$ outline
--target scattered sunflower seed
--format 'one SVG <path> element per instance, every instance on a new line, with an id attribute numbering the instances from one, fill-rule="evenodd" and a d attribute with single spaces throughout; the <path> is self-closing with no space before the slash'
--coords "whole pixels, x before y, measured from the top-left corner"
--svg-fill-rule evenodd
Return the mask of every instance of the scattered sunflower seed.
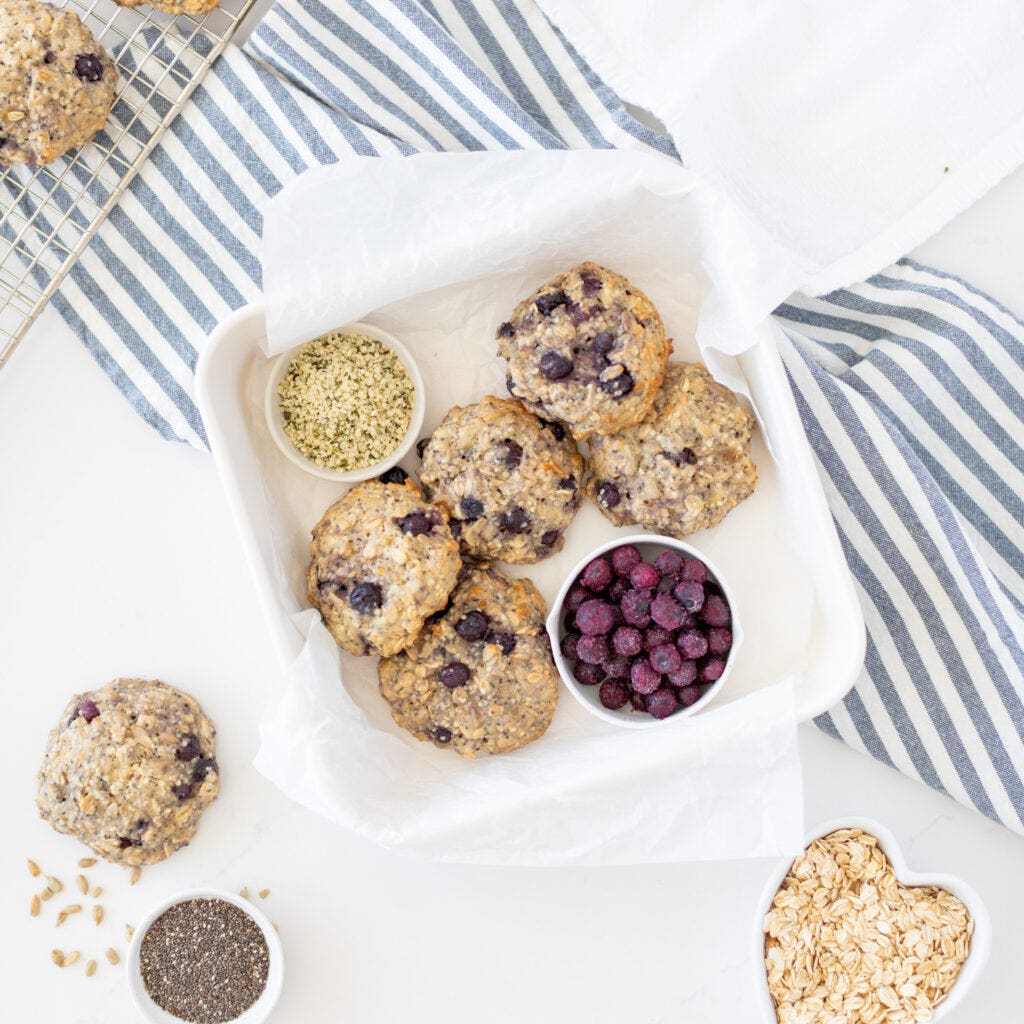
<path id="1" fill-rule="evenodd" d="M 81 911 L 81 905 L 73 904 L 65 907 L 60 910 L 57 916 L 55 926 L 58 927 L 62 925 L 68 917 Z"/>
<path id="2" fill-rule="evenodd" d="M 132 939 L 134 934 L 134 927 L 130 924 L 125 924 L 124 928 L 126 939 L 130 943 Z"/>
<path id="3" fill-rule="evenodd" d="M 97 862 L 96 858 L 83 858 L 78 861 L 78 866 L 83 869 L 93 867 Z"/>
<path id="4" fill-rule="evenodd" d="M 35 861 L 31 859 L 27 859 L 27 864 L 29 872 L 32 877 L 37 877 L 41 874 L 41 869 Z"/>
<path id="5" fill-rule="evenodd" d="M 265 899 L 269 896 L 270 892 L 269 888 L 265 888 L 259 891 L 259 895 L 261 899 Z"/>
<path id="6" fill-rule="evenodd" d="M 33 894 L 30 904 L 30 915 L 34 917 L 39 915 L 41 910 L 41 902 L 38 894 Z"/>
<path id="7" fill-rule="evenodd" d="M 51 950 L 51 958 L 54 964 L 59 967 L 63 967 L 65 963 L 65 956 L 62 950 L 56 949 Z"/>
<path id="8" fill-rule="evenodd" d="M 102 887 L 98 886 L 95 886 L 90 894 L 93 899 L 97 899 L 102 895 L 103 891 Z"/>
<path id="9" fill-rule="evenodd" d="M 106 950 L 105 955 L 108 962 L 112 965 L 117 965 L 120 960 L 118 953 L 111 947 Z"/>
<path id="10" fill-rule="evenodd" d="M 42 901 L 48 901 L 54 895 L 54 891 L 48 888 L 46 888 L 40 892 L 39 896 Z"/>
<path id="11" fill-rule="evenodd" d="M 63 889 L 63 883 L 57 878 L 53 876 L 46 876 L 47 888 L 54 893 L 60 893 Z"/>
<path id="12" fill-rule="evenodd" d="M 79 951 L 74 951 L 66 956 L 63 966 L 68 967 L 75 963 L 79 959 L 80 955 Z"/>
<path id="13" fill-rule="evenodd" d="M 141 875 L 141 870 L 139 866 L 136 866 L 132 868 L 130 876 L 130 885 L 133 886 L 137 883 Z"/>
<path id="14" fill-rule="evenodd" d="M 88 960 L 85 970 L 85 975 L 89 977 L 93 976 L 95 973 L 97 968 L 97 964 L 95 960 Z"/>
<path id="15" fill-rule="evenodd" d="M 249 890 L 247 886 L 243 886 L 239 894 L 241 898 L 245 899 L 249 899 Z"/>
<path id="16" fill-rule="evenodd" d="M 104 913 L 103 907 L 97 904 L 93 906 L 92 914 L 95 924 L 98 926 L 103 919 Z"/>
<path id="17" fill-rule="evenodd" d="M 89 892 L 89 883 L 85 876 L 80 874 L 76 879 L 76 885 L 80 892 L 85 895 Z"/>

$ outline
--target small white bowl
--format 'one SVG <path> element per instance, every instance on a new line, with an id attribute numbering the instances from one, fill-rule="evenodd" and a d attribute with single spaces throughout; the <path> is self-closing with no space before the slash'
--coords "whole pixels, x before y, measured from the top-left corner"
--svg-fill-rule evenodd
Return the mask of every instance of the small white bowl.
<path id="1" fill-rule="evenodd" d="M 297 450 L 285 430 L 277 389 L 289 366 L 303 345 L 299 345 L 279 356 L 273 364 L 267 384 L 264 403 L 266 420 L 271 435 L 280 451 L 293 463 L 313 475 L 325 479 L 343 483 L 356 483 L 374 478 L 397 464 L 407 453 L 416 441 L 422 428 L 425 414 L 425 397 L 423 380 L 417 365 L 408 350 L 391 334 L 367 323 L 357 322 L 339 328 L 333 333 L 350 334 L 362 334 L 383 344 L 395 354 L 404 366 L 414 386 L 413 407 L 408 431 L 396 449 L 385 458 L 370 466 L 355 470 L 345 471 L 333 470 L 316 465 Z"/>
<path id="2" fill-rule="evenodd" d="M 723 686 L 731 671 L 742 640 L 742 633 L 736 612 L 736 603 L 722 576 L 704 554 L 687 544 L 674 538 L 653 534 L 639 534 L 619 537 L 594 549 L 576 565 L 567 577 L 554 601 L 546 623 L 555 662 L 562 679 L 573 696 L 590 712 L 603 720 L 622 727 L 637 729 L 657 727 L 681 721 L 707 706 Z M 574 582 L 588 563 L 597 557 L 626 544 L 637 546 L 647 561 L 660 550 L 672 549 L 687 557 L 700 559 L 708 567 L 708 578 L 720 587 L 730 607 L 732 615 L 731 629 L 733 641 L 722 675 L 699 700 L 687 708 L 681 708 L 665 719 L 656 719 L 645 713 L 635 711 L 629 705 L 619 710 L 606 709 L 599 700 L 599 686 L 584 686 L 576 680 L 561 651 L 561 641 L 566 632 L 562 626 L 564 601 Z"/>
<path id="3" fill-rule="evenodd" d="M 193 899 L 217 899 L 236 906 L 246 913 L 259 927 L 267 944 L 269 956 L 269 969 L 266 987 L 257 1001 L 239 1016 L 233 1019 L 229 1024 L 262 1024 L 268 1019 L 278 1000 L 282 989 L 284 973 L 283 951 L 279 936 L 269 919 L 255 906 L 235 893 L 214 889 L 201 888 L 179 893 L 161 902 L 146 915 L 133 934 L 126 957 L 126 968 L 129 990 L 139 1014 L 147 1024 L 182 1024 L 182 1019 L 161 1008 L 149 995 L 143 982 L 140 967 L 140 951 L 142 941 L 148 929 L 161 914 L 172 906 Z"/>
<path id="4" fill-rule="evenodd" d="M 982 972 L 989 958 L 991 946 L 991 922 L 985 906 L 975 890 L 958 877 L 946 874 L 912 871 L 908 866 L 893 833 L 879 822 L 861 818 L 842 818 L 823 823 L 807 834 L 804 846 L 805 850 L 814 840 L 841 829 L 856 828 L 873 835 L 893 868 L 898 881 L 907 886 L 935 886 L 947 890 L 963 902 L 975 924 L 967 957 L 947 998 L 935 1010 L 930 1021 L 939 1022 L 959 1004 Z M 764 1024 L 777 1024 L 776 1008 L 768 986 L 765 964 L 763 923 L 775 896 L 793 861 L 789 857 L 778 865 L 764 888 L 754 925 L 753 952 L 755 978 Z"/>

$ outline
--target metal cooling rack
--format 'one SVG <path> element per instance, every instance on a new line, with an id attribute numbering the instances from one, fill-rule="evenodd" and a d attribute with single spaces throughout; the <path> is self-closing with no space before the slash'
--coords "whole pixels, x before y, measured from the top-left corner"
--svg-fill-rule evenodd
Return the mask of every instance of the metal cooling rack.
<path id="1" fill-rule="evenodd" d="M 19 165 L 0 173 L 0 368 L 54 293 L 211 64 L 216 60 L 255 0 L 225 0 L 207 15 L 171 17 L 148 7 L 123 9 L 110 0 L 66 0 L 65 6 L 77 12 L 115 62 L 119 75 L 117 98 L 104 130 L 90 143 L 48 165 L 36 168 Z"/>

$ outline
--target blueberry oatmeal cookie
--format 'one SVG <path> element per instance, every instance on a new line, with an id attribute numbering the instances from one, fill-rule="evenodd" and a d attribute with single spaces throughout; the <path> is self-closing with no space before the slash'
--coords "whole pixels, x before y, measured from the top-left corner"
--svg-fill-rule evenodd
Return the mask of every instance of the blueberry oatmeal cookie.
<path id="1" fill-rule="evenodd" d="M 587 261 L 540 288 L 516 307 L 509 321 L 500 325 L 497 332 L 498 352 L 507 361 L 509 393 L 545 418 L 564 421 L 577 439 L 613 433 L 641 420 L 650 407 L 662 380 L 672 345 L 665 335 L 661 318 L 651 301 L 624 277 Z"/>
<path id="2" fill-rule="evenodd" d="M 589 494 L 607 518 L 617 525 L 637 524 L 678 538 L 715 525 L 733 508 L 753 492 L 758 474 L 750 456 L 750 439 L 756 421 L 731 390 L 715 381 L 703 365 L 691 363 L 672 363 L 651 410 L 641 422 L 616 435 L 591 439 Z"/>
<path id="3" fill-rule="evenodd" d="M 307 595 L 340 647 L 355 655 L 393 655 L 413 642 L 427 617 L 443 607 L 456 583 L 461 562 L 458 543 L 453 537 L 445 510 L 427 503 L 415 483 L 403 475 L 397 482 L 371 481 L 356 486 L 329 508 L 313 530 L 307 579 Z"/>
<path id="4" fill-rule="evenodd" d="M 546 604 L 534 585 L 529 579 L 511 579 L 491 566 L 466 567 L 444 613 L 430 621 L 416 642 L 401 654 L 381 660 L 379 667 L 380 690 L 397 724 L 417 737 L 471 759 L 479 753 L 499 754 L 517 749 L 540 737 L 551 722 L 558 699 L 558 679 L 545 629 Z"/>
<path id="5" fill-rule="evenodd" d="M 102 129 L 112 106 L 118 75 L 109 56 L 74 12 L 34 0 L 0 0 L 0 167 L 16 164 L 42 165 L 91 140 Z"/>
<path id="6" fill-rule="evenodd" d="M 119 678 L 97 690 L 74 696 L 63 712 L 58 726 L 50 733 L 38 779 L 37 804 L 41 817 L 60 833 L 73 836 L 107 860 L 126 866 L 148 865 L 162 860 L 193 839 L 202 813 L 218 796 L 220 775 L 215 756 L 215 727 L 193 698 L 163 682 Z"/>
<path id="7" fill-rule="evenodd" d="M 147 5 L 172 15 L 184 15 L 201 16 L 207 14 L 219 5 L 220 0 L 115 0 L 118 5 L 124 7 L 135 7 Z"/>
<path id="8" fill-rule="evenodd" d="M 581 504 L 584 463 L 573 440 L 564 430 L 556 432 L 516 401 L 487 396 L 472 406 L 451 408 L 424 447 L 420 478 L 427 498 L 446 509 L 464 554 L 474 558 L 520 564 L 535 562 L 562 549 L 565 531 Z"/>

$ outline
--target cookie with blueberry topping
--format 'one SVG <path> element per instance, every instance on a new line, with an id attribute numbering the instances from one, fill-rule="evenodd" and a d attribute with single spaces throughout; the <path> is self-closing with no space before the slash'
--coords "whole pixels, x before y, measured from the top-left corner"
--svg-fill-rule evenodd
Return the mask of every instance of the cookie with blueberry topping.
<path id="1" fill-rule="evenodd" d="M 556 431 L 516 401 L 487 396 L 473 405 L 450 409 L 423 449 L 420 477 L 427 498 L 447 509 L 464 554 L 482 560 L 499 560 L 514 564 L 533 563 L 562 549 L 564 534 L 582 502 L 584 463 L 572 438 L 563 430 Z"/>
<path id="2" fill-rule="evenodd" d="M 114 0 L 119 6 L 126 7 L 151 6 L 166 13 L 177 16 L 182 15 L 201 16 L 207 14 L 219 5 L 220 0 Z"/>
<path id="3" fill-rule="evenodd" d="M 497 332 L 498 352 L 507 362 L 507 386 L 511 394 L 544 418 L 563 421 L 577 439 L 613 433 L 639 421 L 648 412 L 663 378 L 672 347 L 654 304 L 624 277 L 588 261 L 572 269 L 537 290 L 515 308 L 510 319 L 500 325 Z"/>
<path id="4" fill-rule="evenodd" d="M 0 166 L 19 164 L 40 165 L 51 162 L 69 150 L 89 142 L 103 128 L 113 103 L 118 74 L 108 54 L 74 12 L 35 0 L 0 0 Z"/>
<path id="5" fill-rule="evenodd" d="M 639 423 L 615 435 L 591 438 L 589 465 L 592 474 L 586 489 L 604 515 L 616 525 L 638 524 L 650 530 L 680 537 L 717 525 L 729 511 L 753 493 L 758 475 L 751 459 L 751 437 L 756 420 L 731 390 L 714 380 L 703 364 L 672 362 L 650 413 Z"/>
<path id="6" fill-rule="evenodd" d="M 414 641 L 427 617 L 443 608 L 455 584 L 461 564 L 458 542 L 453 538 L 446 511 L 425 501 L 418 486 L 409 478 L 393 484 L 376 480 L 357 485 L 330 507 L 312 531 L 311 558 L 307 573 L 307 596 L 338 644 L 354 655 L 393 655 Z"/>
<path id="7" fill-rule="evenodd" d="M 163 682 L 119 678 L 97 690 L 74 696 L 65 708 L 56 728 L 50 733 L 38 777 L 37 804 L 40 816 L 58 832 L 73 836 L 107 860 L 131 867 L 159 862 L 192 840 L 203 812 L 219 793 L 220 773 L 216 758 L 214 725 L 192 697 Z"/>
<path id="8" fill-rule="evenodd" d="M 469 758 L 481 753 L 498 754 L 517 749 L 541 737 L 551 722 L 558 701 L 558 678 L 545 629 L 546 606 L 531 580 L 510 578 L 491 566 L 466 567 L 443 615 L 430 622 L 415 643 L 403 652 L 379 662 L 380 690 L 397 724 L 419 738 Z"/>

